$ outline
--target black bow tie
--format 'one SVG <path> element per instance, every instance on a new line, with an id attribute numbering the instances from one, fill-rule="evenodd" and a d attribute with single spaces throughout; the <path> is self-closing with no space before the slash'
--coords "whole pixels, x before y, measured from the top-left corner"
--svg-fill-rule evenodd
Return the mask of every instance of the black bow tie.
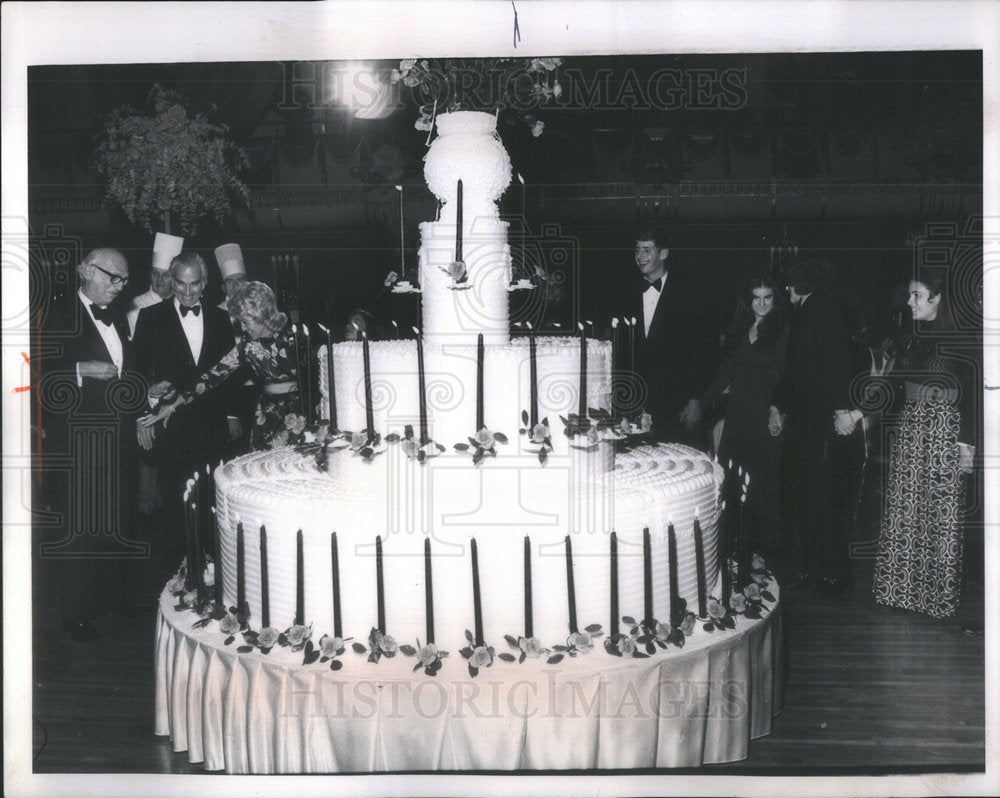
<path id="1" fill-rule="evenodd" d="M 654 289 L 658 292 L 660 292 L 662 288 L 663 279 L 658 277 L 655 281 L 647 283 L 643 290 L 644 293 L 650 289 Z"/>
<path id="2" fill-rule="evenodd" d="M 180 310 L 182 317 L 186 317 L 189 312 L 193 312 L 196 317 L 200 315 L 201 305 L 189 306 L 180 305 Z"/>
<path id="3" fill-rule="evenodd" d="M 96 304 L 91 304 L 90 307 L 95 320 L 102 322 L 106 326 L 111 326 L 115 316 L 113 312 L 107 307 L 102 308 Z"/>

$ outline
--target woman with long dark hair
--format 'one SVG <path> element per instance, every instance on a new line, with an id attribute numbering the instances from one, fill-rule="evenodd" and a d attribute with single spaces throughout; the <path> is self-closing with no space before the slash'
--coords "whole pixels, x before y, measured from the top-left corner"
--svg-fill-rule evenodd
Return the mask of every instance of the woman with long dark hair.
<path id="1" fill-rule="evenodd" d="M 703 395 L 702 404 L 706 409 L 720 400 L 728 389 L 723 429 L 718 448 L 719 461 L 724 464 L 731 460 L 750 474 L 751 485 L 747 500 L 747 510 L 756 549 L 766 556 L 779 554 L 780 530 L 779 470 L 782 442 L 780 436 L 784 424 L 772 402 L 772 396 L 783 375 L 788 334 L 787 306 L 784 294 L 769 273 L 760 273 L 752 277 L 744 286 L 739 295 L 735 314 L 726 334 L 723 359 L 716 374 Z"/>

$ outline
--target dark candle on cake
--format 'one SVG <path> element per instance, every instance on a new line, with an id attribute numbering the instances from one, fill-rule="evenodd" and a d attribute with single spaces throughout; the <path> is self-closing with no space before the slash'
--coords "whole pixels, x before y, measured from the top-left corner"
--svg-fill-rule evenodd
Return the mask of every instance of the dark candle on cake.
<path id="1" fill-rule="evenodd" d="M 366 414 L 366 434 L 369 441 L 373 439 L 375 434 L 374 425 L 372 390 L 372 383 L 370 359 L 369 344 L 366 334 L 362 332 L 364 375 L 365 402 Z"/>
<path id="2" fill-rule="evenodd" d="M 265 526 L 262 524 L 260 528 L 260 539 L 259 543 L 260 557 L 261 604 L 261 619 L 262 627 L 270 626 L 269 619 L 269 578 L 268 567 L 267 538 Z"/>
<path id="3" fill-rule="evenodd" d="M 384 591 L 383 558 L 381 536 L 376 536 L 376 556 L 377 622 L 379 633 L 385 634 L 385 614 Z"/>
<path id="4" fill-rule="evenodd" d="M 538 415 L 538 396 L 537 365 L 536 344 L 533 330 L 529 322 L 528 328 L 529 333 L 530 375 L 530 427 L 529 434 L 539 422 Z"/>
<path id="5" fill-rule="evenodd" d="M 300 352 L 299 333 L 297 325 L 293 324 L 291 328 L 293 336 L 295 357 L 295 371 L 299 402 L 299 414 L 305 416 L 306 414 L 306 401 L 302 369 L 301 367 L 302 363 Z"/>
<path id="6" fill-rule="evenodd" d="M 482 613 L 480 589 L 477 541 L 473 538 L 471 542 L 471 554 L 473 585 L 474 613 L 475 635 L 475 646 L 484 646 Z"/>
<path id="7" fill-rule="evenodd" d="M 418 380 L 419 402 L 419 429 L 420 437 L 419 442 L 421 447 L 429 441 L 426 401 L 425 374 L 422 334 L 418 332 L 417 340 Z"/>
<path id="8" fill-rule="evenodd" d="M 221 558 L 220 554 L 219 531 L 215 507 L 213 506 L 211 510 L 213 521 L 215 547 L 214 548 L 215 556 L 213 566 L 214 596 L 214 602 L 217 607 L 221 607 L 223 603 Z"/>
<path id="9" fill-rule="evenodd" d="M 335 390 L 334 364 L 332 350 L 332 335 L 328 328 L 323 327 L 326 337 L 326 352 L 327 374 L 328 400 L 329 428 L 331 433 L 337 429 L 336 413 Z"/>
<path id="10" fill-rule="evenodd" d="M 725 607 L 729 607 L 730 593 L 730 581 L 728 569 L 729 533 L 727 509 L 727 505 L 724 499 L 721 505 L 720 516 L 723 522 L 719 526 L 719 531 L 720 541 L 718 549 L 719 552 L 718 557 L 719 561 L 722 586 L 722 602 Z"/>
<path id="11" fill-rule="evenodd" d="M 334 636 L 338 638 L 342 637 L 341 601 L 339 567 L 339 555 L 337 533 L 333 532 L 331 535 L 331 560 L 334 624 Z"/>
<path id="12" fill-rule="evenodd" d="M 582 420 L 587 416 L 587 342 L 585 325 L 580 322 L 580 365 L 579 388 L 579 401 L 578 414 Z"/>
<path id="13" fill-rule="evenodd" d="M 611 413 L 612 419 L 618 419 L 618 413 L 616 397 L 617 393 L 616 388 L 617 361 L 619 345 L 618 340 L 619 336 L 618 323 L 618 317 L 611 320 L 612 333 L 611 340 L 612 349 L 611 358 Z"/>
<path id="14" fill-rule="evenodd" d="M 243 614 L 246 600 L 245 593 L 245 565 L 244 534 L 242 522 L 237 523 L 237 599 L 236 606 L 237 614 Z"/>
<path id="15" fill-rule="evenodd" d="M 643 555 L 644 577 L 644 622 L 649 622 L 653 619 L 652 574 L 651 544 L 649 528 L 647 526 L 643 531 Z"/>
<path id="16" fill-rule="evenodd" d="M 304 347 L 306 367 L 304 383 L 305 383 L 305 415 L 307 424 L 313 423 L 313 414 L 314 410 L 312 380 L 312 364 L 310 334 L 307 324 L 303 324 Z"/>
<path id="17" fill-rule="evenodd" d="M 462 238 L 463 234 L 463 185 L 460 178 L 457 183 L 456 232 L 455 261 L 460 263 L 463 259 L 462 246 L 463 242 Z"/>
<path id="18" fill-rule="evenodd" d="M 704 550 L 703 537 L 697 507 L 695 513 L 693 532 L 696 558 L 697 580 L 698 602 L 698 617 L 702 618 L 706 617 L 706 580 Z"/>
<path id="19" fill-rule="evenodd" d="M 673 523 L 668 523 L 668 556 L 670 587 L 669 597 L 670 607 L 670 622 L 672 626 L 678 618 L 680 607 L 678 583 L 678 568 L 676 535 Z"/>
<path id="20" fill-rule="evenodd" d="M 193 535 L 193 554 L 194 586 L 197 591 L 197 597 L 199 602 L 204 599 L 204 593 L 205 589 L 201 550 L 201 535 L 200 512 L 198 504 L 191 504 Z"/>
<path id="21" fill-rule="evenodd" d="M 297 553 L 296 558 L 297 563 L 296 568 L 296 606 L 295 625 L 304 625 L 304 568 L 303 545 L 303 531 L 298 529 L 296 539 L 296 549 Z"/>
<path id="22" fill-rule="evenodd" d="M 476 406 L 476 431 L 483 429 L 485 425 L 484 420 L 484 343 L 483 334 L 479 332 L 477 344 L 477 368 L 476 389 L 477 393 Z"/>
<path id="23" fill-rule="evenodd" d="M 183 506 L 183 513 L 185 537 L 185 563 L 186 567 L 185 572 L 184 586 L 186 591 L 191 591 L 194 587 L 193 574 L 193 532 L 192 523 L 191 500 L 190 496 L 193 489 L 193 481 L 189 481 L 182 496 Z"/>
<path id="24" fill-rule="evenodd" d="M 610 536 L 610 593 L 611 597 L 610 614 L 610 632 L 612 636 L 619 634 L 618 575 L 618 558 L 617 535 L 613 530 Z"/>
<path id="25" fill-rule="evenodd" d="M 565 538 L 565 553 L 567 577 L 567 593 L 569 617 L 569 630 L 572 635 L 578 632 L 576 612 L 575 595 L 575 587 L 573 567 L 571 538 L 568 534 Z"/>
<path id="26" fill-rule="evenodd" d="M 430 644 L 434 642 L 433 584 L 432 579 L 432 567 L 430 537 L 426 537 L 424 544 L 425 586 L 425 607 L 426 629 L 426 643 Z"/>
<path id="27" fill-rule="evenodd" d="M 524 617 L 525 637 L 530 639 L 533 635 L 532 581 L 531 560 L 531 546 L 529 537 L 525 535 L 524 542 Z"/>
<path id="28" fill-rule="evenodd" d="M 630 375 L 634 375 L 635 371 L 635 340 L 636 318 L 632 316 L 629 328 L 630 370 Z"/>

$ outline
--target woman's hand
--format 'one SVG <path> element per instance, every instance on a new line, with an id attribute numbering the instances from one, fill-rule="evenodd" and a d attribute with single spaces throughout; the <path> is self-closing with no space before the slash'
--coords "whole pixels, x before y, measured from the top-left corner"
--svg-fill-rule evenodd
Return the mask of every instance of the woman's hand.
<path id="1" fill-rule="evenodd" d="M 975 447 L 963 443 L 959 443 L 959 458 L 958 467 L 961 472 L 967 474 L 972 474 L 974 467 L 974 463 Z"/>
<path id="2" fill-rule="evenodd" d="M 859 410 L 849 410 L 843 409 L 835 411 L 833 420 L 835 432 L 841 436 L 847 436 L 852 434 L 858 422 L 863 417 L 863 413 Z"/>
<path id="3" fill-rule="evenodd" d="M 784 417 L 776 407 L 772 405 L 769 408 L 769 415 L 768 428 L 771 436 L 776 437 L 782 433 L 785 421 Z"/>
<path id="4" fill-rule="evenodd" d="M 150 427 L 162 420 L 164 428 L 166 428 L 170 417 L 175 411 L 179 405 L 184 403 L 176 400 L 173 404 L 162 404 L 156 414 L 150 414 L 143 417 L 138 420 L 140 424 L 146 427 Z"/>

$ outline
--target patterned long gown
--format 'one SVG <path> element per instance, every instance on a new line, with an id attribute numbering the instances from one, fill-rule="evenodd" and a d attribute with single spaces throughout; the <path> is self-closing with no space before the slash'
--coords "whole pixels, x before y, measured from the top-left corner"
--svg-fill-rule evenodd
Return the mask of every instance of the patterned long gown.
<path id="1" fill-rule="evenodd" d="M 971 412 L 958 397 L 968 393 L 968 385 L 963 386 L 954 360 L 938 356 L 933 338 L 918 341 L 896 366 L 910 384 L 900 386 L 905 399 L 891 452 L 886 498 L 873 585 L 874 599 L 879 604 L 916 611 L 940 618 L 955 615 L 960 595 L 962 551 L 961 499 L 964 486 L 958 465 L 961 428 L 972 425 L 961 415 Z"/>
<path id="2" fill-rule="evenodd" d="M 253 373 L 256 379 L 265 385 L 298 380 L 298 372 L 294 336 L 287 326 L 283 331 L 274 336 L 253 340 L 245 337 L 213 367 L 199 377 L 192 390 L 183 395 L 187 399 L 202 394 L 223 383 L 242 366 L 246 365 Z M 251 448 L 256 451 L 283 445 L 286 433 L 285 420 L 288 414 L 301 412 L 298 389 L 294 388 L 286 393 L 274 393 L 262 392 L 257 404 L 251 434 Z"/>

